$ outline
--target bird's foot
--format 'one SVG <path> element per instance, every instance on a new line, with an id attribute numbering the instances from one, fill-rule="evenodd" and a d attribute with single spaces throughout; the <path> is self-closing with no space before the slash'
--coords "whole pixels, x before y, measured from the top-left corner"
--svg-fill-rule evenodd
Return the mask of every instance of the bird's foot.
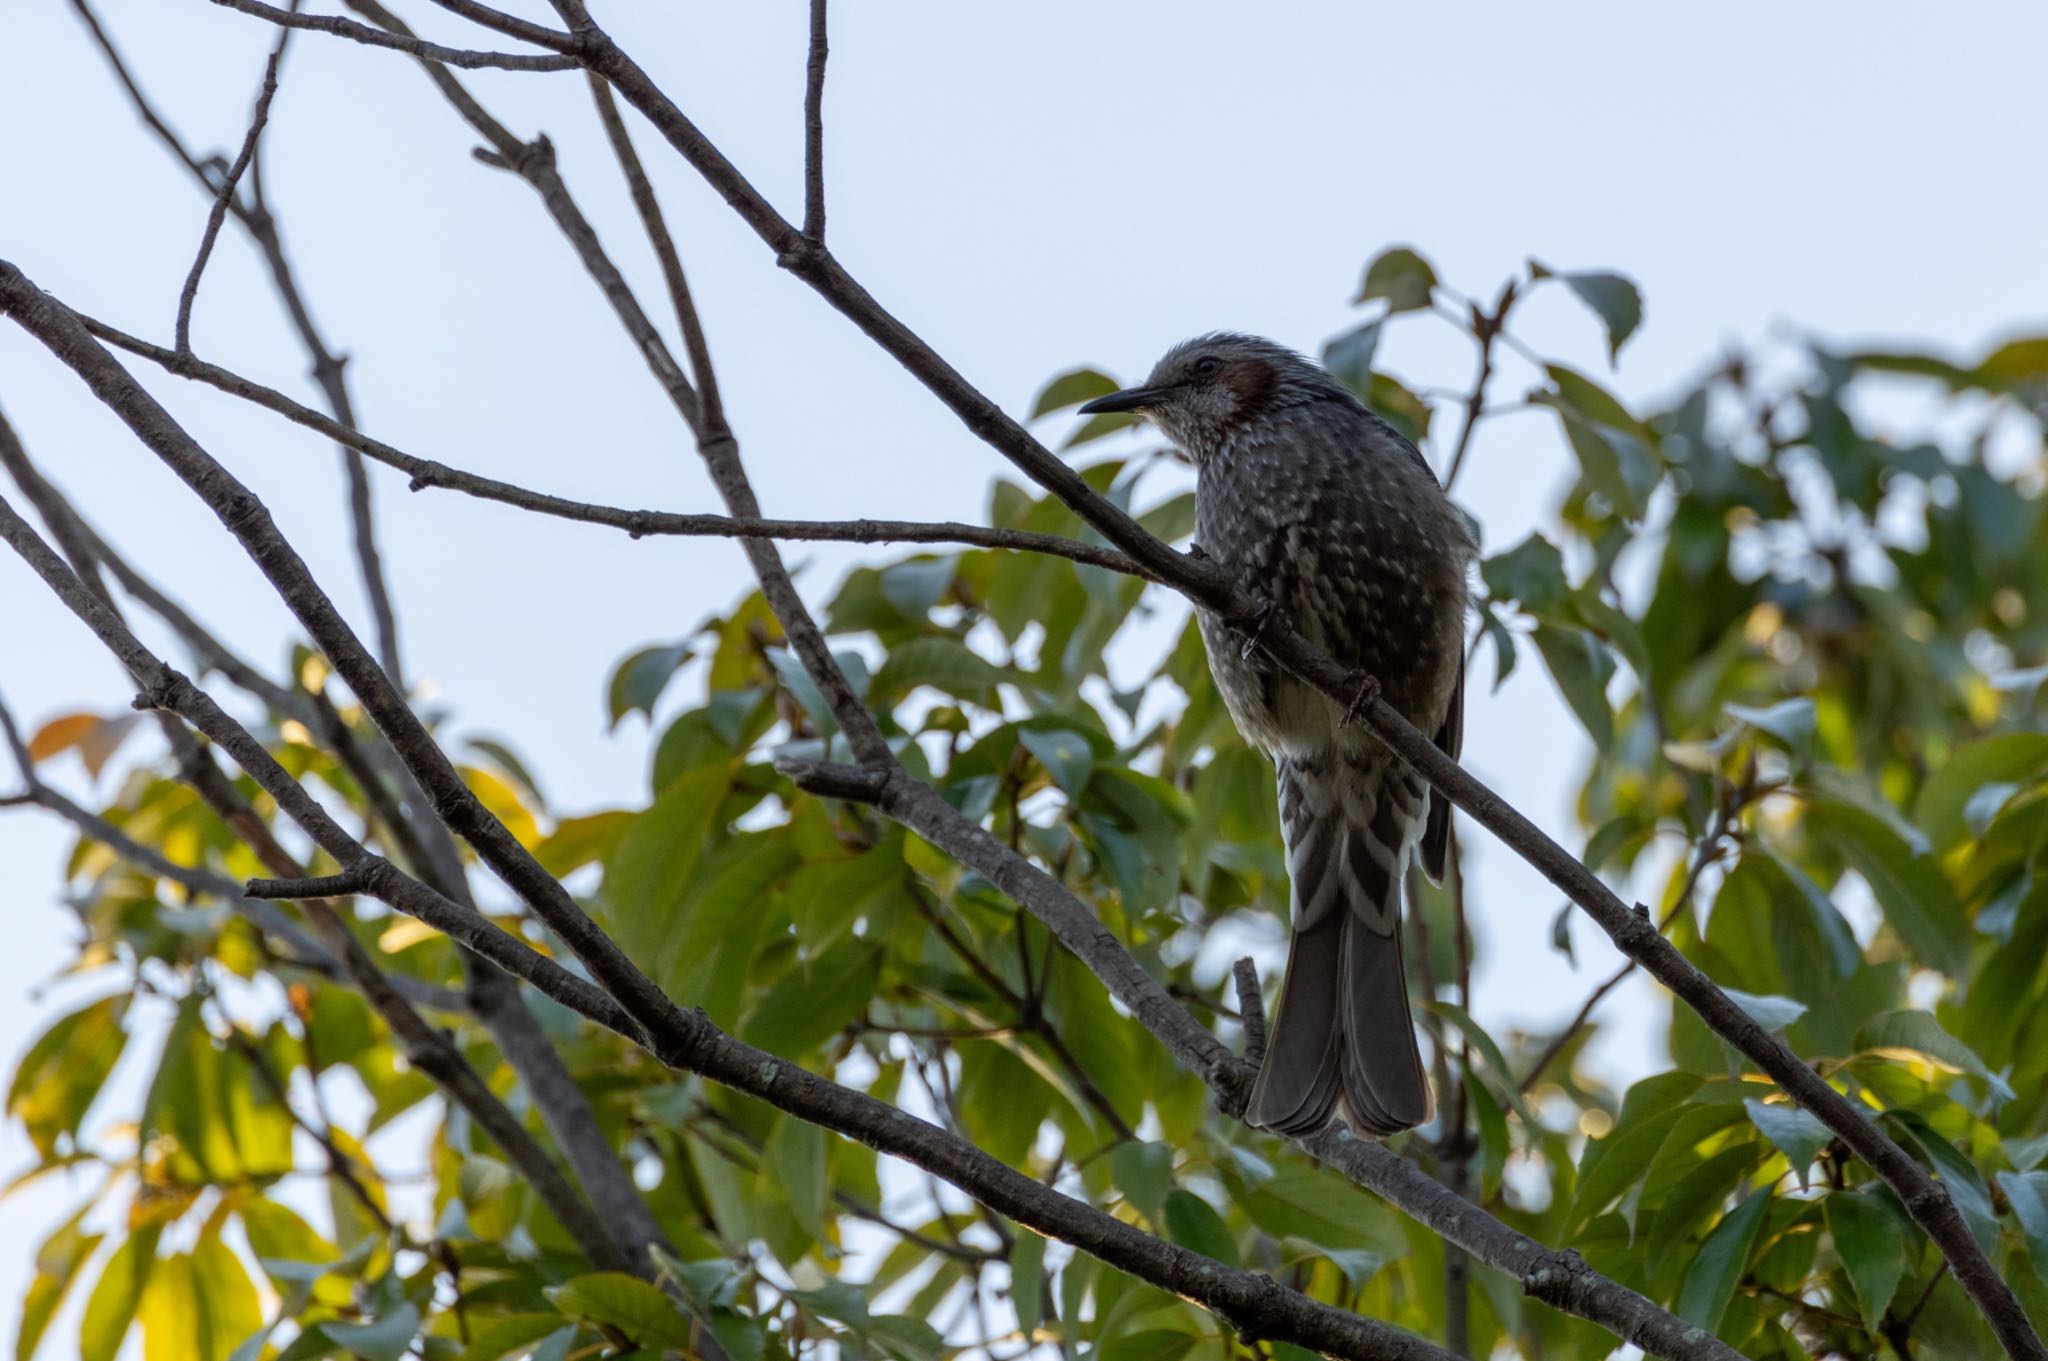
<path id="1" fill-rule="evenodd" d="M 1344 710 L 1341 719 L 1341 726 L 1349 727 L 1362 723 L 1373 705 L 1381 695 L 1381 684 L 1376 676 L 1361 670 L 1353 672 L 1350 679 L 1356 683 L 1356 691 Z"/>
<path id="2" fill-rule="evenodd" d="M 1277 608 L 1276 602 L 1270 598 L 1260 596 L 1251 631 L 1243 635 L 1240 651 L 1241 660 L 1249 661 L 1255 653 L 1263 648 L 1265 636 L 1271 624 Z"/>

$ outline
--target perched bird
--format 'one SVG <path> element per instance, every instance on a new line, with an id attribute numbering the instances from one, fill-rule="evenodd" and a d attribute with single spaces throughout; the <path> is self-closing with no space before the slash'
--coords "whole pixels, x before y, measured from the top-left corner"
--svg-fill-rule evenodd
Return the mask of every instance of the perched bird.
<path id="1" fill-rule="evenodd" d="M 1477 545 L 1419 451 L 1318 364 L 1268 340 L 1222 332 L 1183 342 L 1162 357 L 1145 384 L 1090 402 L 1082 412 L 1139 412 L 1179 445 L 1197 467 L 1196 544 L 1267 608 L 1340 663 L 1380 682 L 1379 694 L 1455 759 L 1461 742 L 1467 576 Z M 1247 1114 L 1254 1124 L 1287 1134 L 1308 1134 L 1341 1117 L 1360 1135 L 1385 1136 L 1428 1121 L 1433 1105 L 1409 1010 L 1401 943 L 1401 900 L 1408 857 L 1419 848 L 1423 870 L 1440 881 L 1447 853 L 1450 805 L 1330 698 L 1294 678 L 1220 618 L 1204 610 L 1199 620 L 1215 682 L 1241 734 L 1274 758 L 1292 892 L 1292 939 L 1282 996 Z"/>

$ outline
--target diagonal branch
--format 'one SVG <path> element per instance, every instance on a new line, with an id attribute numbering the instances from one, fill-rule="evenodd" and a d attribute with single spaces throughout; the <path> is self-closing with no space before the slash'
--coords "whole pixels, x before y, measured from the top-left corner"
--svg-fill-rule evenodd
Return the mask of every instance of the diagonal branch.
<path id="1" fill-rule="evenodd" d="M 248 202 L 235 193 L 221 200 L 263 255 L 275 290 L 308 357 L 312 376 L 322 391 L 334 419 L 345 427 L 355 427 L 356 419 L 346 377 L 345 359 L 333 351 L 315 322 L 283 243 L 280 226 L 262 194 L 262 161 L 260 151 L 252 162 L 253 191 Z M 361 453 L 344 445 L 340 448 L 359 570 L 377 629 L 378 654 L 388 672 L 402 683 L 396 617 L 379 550 L 367 473 Z M 213 193 L 213 175 L 151 103 L 87 0 L 71 1 L 142 121 L 189 172 L 202 190 Z"/>
<path id="2" fill-rule="evenodd" d="M 346 38 L 361 44 L 399 51 L 416 57 L 466 69 L 495 69 L 511 71 L 543 72 L 573 70 L 580 64 L 575 58 L 564 55 L 528 55 L 452 48 L 414 38 L 405 38 L 336 16 L 299 14 L 254 0 L 211 0 L 215 4 L 286 27 L 310 30 Z"/>
<path id="3" fill-rule="evenodd" d="M 1951 1264 L 1958 1279 L 2011 1357 L 2048 1361 L 2048 1352 L 2012 1290 L 1971 1235 L 1945 1189 L 1870 1118 L 1734 1003 L 1720 988 L 1572 855 L 1491 789 L 1469 775 L 1384 700 L 1376 698 L 1363 716 L 1367 725 L 1393 752 L 1567 894 L 1632 958 L 1835 1133 L 1891 1186 Z M 973 431 L 1164 582 L 1249 635 L 1257 626 L 1258 607 L 1249 594 L 1216 565 L 1174 551 L 1093 490 L 869 294 L 825 248 L 809 241 L 773 208 L 626 52 L 591 19 L 581 0 L 554 0 L 571 25 L 587 66 L 605 76 L 669 141 L 777 254 L 778 262 L 799 276 L 917 377 Z M 1276 662 L 1342 705 L 1358 693 L 1358 677 L 1289 627 L 1269 627 L 1261 639 Z"/>
<path id="4" fill-rule="evenodd" d="M 154 362 L 172 373 L 205 384 L 279 414 L 375 461 L 409 476 L 412 490 L 444 489 L 557 518 L 621 530 L 635 537 L 722 537 L 858 543 L 911 542 L 964 545 L 1044 554 L 1129 575 L 1150 576 L 1132 559 L 1119 551 L 1052 534 L 960 523 L 865 519 L 830 521 L 753 518 L 632 509 L 575 501 L 477 474 L 405 452 L 296 402 L 279 391 L 192 356 L 133 337 L 91 317 L 80 317 L 93 334 L 110 345 Z M 707 398 L 716 393 L 715 383 L 701 388 Z"/>
<path id="5" fill-rule="evenodd" d="M 1158 987 L 1086 906 L 1047 880 L 1019 856 L 1008 862 L 968 859 L 1013 896 L 1036 893 L 1031 908 L 1110 985 L 1111 990 L 1217 1090 L 1230 1110 L 1241 1110 L 1249 1071 Z M 1693 1331 L 1638 1296 L 1622 1291 L 1623 1298 L 1602 1301 L 1630 1328 L 1677 1349 L 1691 1343 L 1691 1351 L 1671 1351 L 1671 1355 L 1717 1355 L 1712 1344 L 1702 1349 Z M 1523 1268 L 1516 1273 L 1530 1293 L 1563 1299 L 1589 1293 L 1578 1284 L 1588 1274 L 1582 1264 L 1523 1239 L 1538 1255 L 1523 1254 Z M 982 828 L 958 818 L 933 790 L 910 779 L 884 746 L 877 754 L 861 752 L 864 768 L 846 773 L 851 780 L 892 782 L 939 805 L 933 816 L 956 818 L 958 834 L 994 842 Z M 812 651 L 799 650 L 809 675 L 826 695 L 845 695 L 845 704 L 834 709 L 872 728 L 872 719 L 856 702 L 835 660 L 821 646 Z M 672 242 L 664 248 L 665 231 L 628 140 L 618 130 L 613 135 L 614 146 L 659 254 L 673 258 Z M 778 618 L 794 641 L 815 629 L 800 599 L 777 591 L 775 578 L 756 561 L 757 574 Z M 736 482 L 741 493 L 749 497 L 736 446 L 725 429 L 706 439 L 704 425 L 698 425 L 700 444 L 717 475 L 724 464 L 722 488 Z M 687 335 L 702 339 L 685 291 L 675 298 Z M 602 282 L 610 272 L 607 262 L 586 256 L 586 269 Z M 580 6 L 558 0 L 557 8 L 573 23 L 579 22 Z M 701 375 L 709 372 L 709 356 L 693 348 L 693 364 Z M 621 311 L 630 332 L 644 322 L 633 312 Z M 446 90 L 454 81 L 443 73 L 436 81 Z M 361 9 L 372 0 L 351 0 Z M 665 378 L 660 366 L 655 366 L 657 380 Z M 1497 1224 L 1502 1235 L 1516 1236 Z M 678 401 L 687 420 L 690 412 Z M 600 100 L 601 118 L 607 106 Z"/>
<path id="6" fill-rule="evenodd" d="M 1254 1071 L 1174 1001 L 1079 898 L 1048 874 L 952 807 L 939 792 L 905 772 L 786 760 L 778 768 L 814 794 L 869 803 L 972 869 L 1039 918 L 1181 1062 L 1215 1091 L 1223 1110 L 1241 1117 Z M 1574 1253 L 1557 1251 L 1514 1231 L 1376 1142 L 1364 1142 L 1333 1128 L 1296 1145 L 1382 1197 L 1475 1257 L 1512 1275 L 1529 1295 L 1596 1323 L 1653 1355 L 1680 1361 L 1738 1361 L 1733 1350 L 1638 1294 L 1589 1269 Z"/>
<path id="7" fill-rule="evenodd" d="M 792 1115 L 868 1144 L 947 1180 L 992 1209 L 1206 1307 L 1248 1336 L 1274 1339 L 1361 1361 L 1449 1361 L 1449 1354 L 1411 1334 L 1310 1299 L 1272 1280 L 1170 1244 L 1018 1172 L 943 1129 L 731 1038 L 698 1012 L 685 1012 L 670 1003 L 644 1017 L 630 1016 L 601 991 L 568 974 L 477 914 L 457 910 L 440 929 L 533 983 L 558 1001 L 642 1045 L 665 1063 L 762 1100 Z M 224 748 L 322 848 L 344 865 L 348 881 L 404 912 L 445 899 L 368 852 L 315 804 L 259 743 L 194 686 L 156 659 L 4 501 L 0 501 L 0 538 L 4 538 L 127 667 L 149 702 L 185 716 Z M 367 958 L 336 916 L 333 942 L 366 992 L 378 984 L 374 967 L 358 977 L 353 957 Z M 465 1066 L 427 1069 L 443 1082 L 459 1082 Z M 413 1059 L 423 1067 L 440 1062 L 434 1050 L 421 1048 Z"/>
<path id="8" fill-rule="evenodd" d="M 269 110 L 277 92 L 280 65 L 292 31 L 285 27 L 269 55 L 249 126 L 237 157 L 222 177 L 202 235 L 201 242 L 180 294 L 175 327 L 176 348 L 182 352 L 190 352 L 190 323 L 198 288 L 231 203 L 236 199 L 239 183 L 256 156 L 260 140 L 269 118 Z M 296 14 L 301 0 L 292 0 L 290 12 Z"/>

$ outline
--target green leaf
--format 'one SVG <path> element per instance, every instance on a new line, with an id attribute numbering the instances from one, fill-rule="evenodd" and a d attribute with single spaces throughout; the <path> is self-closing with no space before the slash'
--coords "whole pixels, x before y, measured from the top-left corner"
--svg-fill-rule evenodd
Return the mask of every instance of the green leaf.
<path id="1" fill-rule="evenodd" d="M 1010 1261 L 1011 1280 L 1009 1292 L 1020 1330 L 1027 1339 L 1034 1334 L 1041 1320 L 1044 1263 L 1047 1241 L 1041 1236 L 1020 1226 L 1015 1232 Z"/>
<path id="2" fill-rule="evenodd" d="M 627 714 L 637 712 L 651 718 L 654 706 L 676 673 L 692 656 L 693 644 L 687 640 L 669 645 L 645 648 L 628 655 L 614 669 L 607 691 L 610 727 L 614 729 Z"/>
<path id="3" fill-rule="evenodd" d="M 1323 362 L 1326 369 L 1355 391 L 1362 391 L 1370 386 L 1372 366 L 1385 318 L 1376 318 L 1330 341 L 1323 349 Z"/>
<path id="4" fill-rule="evenodd" d="M 136 1230 L 120 1241 L 104 1266 L 86 1305 L 82 1321 L 79 1354 L 81 1361 L 113 1361 L 132 1322 L 155 1263 L 155 1249 L 161 1226 L 152 1223 Z"/>
<path id="5" fill-rule="evenodd" d="M 1134 1330 L 1119 1330 L 1102 1341 L 1096 1351 L 1096 1361 L 1180 1361 L 1205 1340 L 1199 1334 L 1182 1329 L 1164 1328 Z"/>
<path id="6" fill-rule="evenodd" d="M 35 1256 L 35 1273 L 21 1305 L 15 1355 L 17 1361 L 28 1361 L 34 1354 L 49 1323 L 61 1306 L 79 1270 L 102 1242 L 104 1234 L 83 1232 L 82 1222 L 92 1207 L 90 1202 L 43 1241 Z"/>
<path id="7" fill-rule="evenodd" d="M 1079 796 L 1093 774 L 1094 760 L 1091 745 L 1078 733 L 1060 729 L 1026 729 L 1018 731 L 1019 741 L 1045 769 L 1056 785 L 1071 798 Z"/>
<path id="8" fill-rule="evenodd" d="M 617 1331 L 637 1344 L 688 1351 L 692 1343 L 692 1329 L 665 1293 L 650 1283 L 624 1273 L 606 1272 L 581 1275 L 546 1292 L 563 1314 Z"/>
<path id="9" fill-rule="evenodd" d="M 1384 1262 L 1402 1255 L 1407 1250 L 1404 1236 L 1384 1205 L 1323 1173 L 1308 1168 L 1288 1166 L 1276 1170 L 1272 1178 L 1244 1187 L 1236 1199 L 1254 1223 L 1271 1235 L 1296 1237 L 1328 1252 L 1365 1250 Z"/>
<path id="10" fill-rule="evenodd" d="M 1687 1273 L 1680 1295 L 1677 1311 L 1681 1317 L 1711 1332 L 1717 1332 L 1745 1267 L 1771 1200 L 1771 1190 L 1767 1188 L 1757 1191 L 1728 1213 L 1709 1235 Z"/>
<path id="11" fill-rule="evenodd" d="M 1151 1221 L 1157 1221 L 1163 1209 L 1172 1181 L 1173 1149 L 1164 1143 L 1144 1141 L 1126 1141 L 1114 1147 L 1110 1158 L 1112 1181 L 1128 1202 Z"/>
<path id="12" fill-rule="evenodd" d="M 1082 367 L 1060 374 L 1046 384 L 1034 399 L 1028 419 L 1036 420 L 1052 412 L 1080 405 L 1119 390 L 1118 382 L 1094 368 Z"/>
<path id="13" fill-rule="evenodd" d="M 635 820 L 636 814 L 622 809 L 612 809 L 596 813 L 562 819 L 534 850 L 535 857 L 550 875 L 560 879 L 584 866 L 601 860 L 612 853 L 619 840 Z"/>
<path id="14" fill-rule="evenodd" d="M 1975 1165 L 1915 1110 L 1890 1110 L 1882 1116 L 1883 1121 L 1906 1134 L 1903 1142 L 1918 1144 L 1937 1173 L 1944 1188 L 1979 1245 L 1988 1253 L 1995 1249 L 2000 1231 L 1989 1189 Z"/>
<path id="15" fill-rule="evenodd" d="M 411 1351 L 414 1340 L 420 1335 L 421 1319 L 419 1310 L 409 1302 L 404 1302 L 370 1323 L 347 1323 L 331 1320 L 323 1321 L 321 1327 L 335 1343 L 367 1361 L 400 1361 Z"/>
<path id="16" fill-rule="evenodd" d="M 1222 1215 L 1203 1198 L 1185 1189 L 1175 1189 L 1167 1195 L 1164 1208 L 1164 1221 L 1169 1236 L 1179 1245 L 1234 1267 L 1240 1264 L 1238 1246 Z"/>
<path id="17" fill-rule="evenodd" d="M 823 1129 L 794 1117 L 779 1119 L 766 1144 L 767 1164 L 799 1225 L 816 1241 L 826 1241 L 824 1218 L 828 1204 L 827 1151 Z"/>
<path id="18" fill-rule="evenodd" d="M 1438 280 L 1433 267 L 1419 254 L 1409 247 L 1394 247 L 1381 252 L 1367 266 L 1359 292 L 1354 301 L 1360 303 L 1378 299 L 1386 299 L 1389 314 L 1422 309 L 1429 306 Z"/>
<path id="19" fill-rule="evenodd" d="M 938 603 L 952 583 L 958 559 L 947 556 L 913 558 L 884 567 L 879 574 L 879 587 L 883 596 L 907 621 L 922 621 Z"/>
<path id="20" fill-rule="evenodd" d="M 1061 445 L 1062 450 L 1071 449 L 1084 444 L 1091 443 L 1119 432 L 1137 426 L 1139 418 L 1134 413 L 1116 412 L 1101 412 L 1089 416 L 1067 438 Z"/>
<path id="21" fill-rule="evenodd" d="M 1761 996 L 1724 988 L 1726 995 L 1756 1023 L 1768 1031 L 1781 1031 L 1795 1022 L 1808 1011 L 1806 1005 L 1793 999 L 1780 996 Z"/>
<path id="22" fill-rule="evenodd" d="M 1495 600 L 1513 600 L 1531 614 L 1545 614 L 1561 608 L 1571 592 L 1561 554 L 1557 548 L 1539 533 L 1532 533 L 1513 548 L 1484 560 L 1480 567 L 1480 575 Z"/>
<path id="23" fill-rule="evenodd" d="M 130 995 L 121 993 L 96 1000 L 56 1020 L 29 1047 L 17 1067 L 7 1097 L 7 1114 L 21 1122 L 38 1153 L 47 1160 L 58 1155 L 60 1141 L 72 1138 L 121 1055 L 127 1039 L 124 1022 Z"/>
<path id="24" fill-rule="evenodd" d="M 1003 670 L 955 639 L 944 637 L 926 637 L 907 641 L 892 650 L 874 677 L 871 692 L 877 705 L 891 705 L 919 686 L 928 686 L 950 695 L 991 709 L 1001 707 L 996 688 L 1007 678 Z"/>
<path id="25" fill-rule="evenodd" d="M 533 1312 L 497 1315 L 472 1322 L 469 1343 L 460 1354 L 459 1361 L 505 1361 L 514 1356 L 529 1356 L 528 1347 L 565 1328 L 562 1314 Z"/>
<path id="26" fill-rule="evenodd" d="M 1797 1106 L 1767 1103 L 1753 1098 L 1743 1102 L 1751 1121 L 1786 1157 L 1793 1172 L 1804 1186 L 1807 1180 L 1807 1171 L 1832 1137 L 1831 1131 L 1813 1115 Z"/>
<path id="27" fill-rule="evenodd" d="M 2048 1284 L 2048 1173 L 2033 1172 L 2023 1173 L 1999 1171 L 1995 1178 L 2021 1228 L 2034 1271 L 2044 1284 Z"/>
<path id="28" fill-rule="evenodd" d="M 962 1121 L 972 1141 L 1006 1164 L 1020 1166 L 1028 1156 L 1042 1123 L 1051 1113 L 1054 1096 L 1044 1079 L 1001 1042 L 974 1041 L 958 1047 L 960 1063 L 959 1095 Z"/>
<path id="29" fill-rule="evenodd" d="M 606 922 L 630 957 L 645 960 L 661 957 L 663 943 L 670 938 L 731 779 L 727 767 L 721 764 L 690 771 L 674 779 L 622 834 L 607 861 L 604 897 L 609 909 Z"/>
<path id="30" fill-rule="evenodd" d="M 1874 1330 L 1885 1313 L 1908 1266 L 1906 1234 L 1895 1212 L 1870 1193 L 1835 1191 L 1824 1200 L 1825 1222 L 1846 1272 L 1866 1327 Z"/>
<path id="31" fill-rule="evenodd" d="M 1816 726 L 1815 706 L 1812 697 L 1797 697 L 1762 708 L 1733 704 L 1724 705 L 1724 711 L 1730 717 L 1770 736 L 1795 755 L 1803 759 L 1809 751 Z"/>
<path id="32" fill-rule="evenodd" d="M 1530 266 L 1533 279 L 1555 278 L 1565 283 L 1601 320 L 1607 332 L 1611 363 L 1618 360 L 1618 352 L 1640 325 L 1643 314 L 1641 293 L 1634 281 L 1618 273 L 1602 271 L 1557 273 L 1532 260 Z"/>
<path id="33" fill-rule="evenodd" d="M 845 939 L 815 959 L 785 972 L 751 1010 L 743 1030 L 747 1041 L 785 1058 L 809 1053 L 863 1014 L 874 991 L 883 953 L 876 943 L 858 939 Z"/>
<path id="34" fill-rule="evenodd" d="M 1818 796 L 1809 805 L 1834 846 L 1869 885 L 1887 921 L 1926 967 L 1959 976 L 1967 966 L 1969 943 L 1968 921 L 1946 876 L 1923 848 L 1910 845 L 1896 830 L 1874 814 L 1845 800 Z"/>
<path id="35" fill-rule="evenodd" d="M 1605 752 L 1612 744 L 1614 736 L 1613 715 L 1605 691 L 1614 671 L 1613 659 L 1604 646 L 1586 629 L 1540 621 L 1532 636 L 1559 690 L 1599 750 Z"/>
<path id="36" fill-rule="evenodd" d="M 193 1358 L 224 1358 L 264 1325 L 258 1294 L 232 1250 L 222 1243 L 217 1230 L 202 1234 L 192 1253 L 167 1257 L 156 1264 L 141 1298 L 138 1315 L 143 1331 L 145 1361 L 189 1361 Z"/>
<path id="37" fill-rule="evenodd" d="M 1915 821 L 1928 837 L 1935 852 L 1944 852 L 1958 844 L 1970 833 L 1964 810 L 1983 787 L 2035 780 L 2048 772 L 2048 732 L 2019 732 L 1984 738 L 1961 746 L 1931 773 L 1922 787 L 1915 808 Z"/>
<path id="38" fill-rule="evenodd" d="M 1992 1072 L 1972 1049 L 1943 1029 L 1931 1013 L 1912 1009 L 1901 1009 L 1882 1013 L 1872 1018 L 1861 1027 L 1856 1036 L 1857 1048 L 1869 1050 L 1905 1050 L 1919 1053 L 1947 1068 L 1969 1074 L 1985 1083 L 2000 1100 L 2011 1100 L 2015 1094 L 2005 1080 Z"/>

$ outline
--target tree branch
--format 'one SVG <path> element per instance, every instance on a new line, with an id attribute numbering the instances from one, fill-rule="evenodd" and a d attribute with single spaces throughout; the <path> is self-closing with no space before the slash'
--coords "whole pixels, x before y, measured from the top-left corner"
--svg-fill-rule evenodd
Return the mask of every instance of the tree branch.
<path id="1" fill-rule="evenodd" d="M 804 235 L 812 244 L 823 245 L 826 215 L 823 156 L 823 99 L 828 52 L 826 0 L 811 0 L 805 105 L 805 194 Z"/>
<path id="2" fill-rule="evenodd" d="M 785 759 L 777 767 L 808 792 L 871 804 L 975 871 L 1042 921 L 1179 1060 L 1211 1087 L 1226 1113 L 1241 1119 L 1256 1068 L 1234 1055 L 1172 999 L 1082 902 L 1056 880 L 952 807 L 936 790 L 902 772 Z M 1733 1350 L 1648 1300 L 1586 1267 L 1575 1253 L 1557 1251 L 1516 1232 L 1380 1145 L 1335 1127 L 1295 1145 L 1386 1199 L 1440 1235 L 1518 1280 L 1529 1295 L 1602 1326 L 1653 1355 L 1677 1361 L 1740 1361 Z"/>
<path id="3" fill-rule="evenodd" d="M 322 391 L 335 421 L 353 429 L 356 419 L 347 383 L 345 359 L 333 352 L 315 322 L 284 247 L 280 225 L 262 195 L 262 160 L 260 146 L 252 163 L 254 191 L 248 204 L 237 193 L 226 196 L 227 209 L 264 255 L 276 291 L 307 354 L 313 379 Z M 361 453 L 344 445 L 340 449 L 347 488 L 355 550 L 364 587 L 377 629 L 378 654 L 390 674 L 403 685 L 395 613 L 377 542 L 369 482 Z M 214 192 L 209 170 L 190 151 L 175 130 L 156 111 L 86 0 L 71 0 L 139 116 L 206 193 Z"/>
<path id="4" fill-rule="evenodd" d="M 361 44 L 395 50 L 425 60 L 430 60 L 465 69 L 497 69 L 511 71 L 545 72 L 577 69 L 579 62 L 573 57 L 558 54 L 532 55 L 458 49 L 413 38 L 404 38 L 335 16 L 298 14 L 254 0 L 211 0 L 215 4 L 286 27 L 310 30 L 346 38 Z"/>
<path id="5" fill-rule="evenodd" d="M 630 509 L 571 500 L 466 471 L 402 451 L 292 400 L 282 393 L 210 363 L 139 339 L 97 320 L 80 315 L 92 334 L 111 345 L 157 364 L 168 371 L 268 409 L 410 477 L 412 490 L 445 489 L 539 514 L 623 531 L 634 537 L 720 537 L 856 543 L 911 542 L 960 545 L 1036 553 L 1150 579 L 1141 565 L 1119 551 L 1051 534 L 962 523 L 863 519 L 839 521 L 811 521 Z M 227 655 L 216 647 L 209 655 Z"/>
<path id="6" fill-rule="evenodd" d="M 175 327 L 175 345 L 180 352 L 189 352 L 191 316 L 200 282 L 231 203 L 235 200 L 240 180 L 253 161 L 277 91 L 280 64 L 291 35 L 291 28 L 284 28 L 270 54 L 248 128 L 239 153 L 222 178 L 204 228 L 201 242 L 180 294 Z M 296 14 L 301 0 L 291 0 L 290 13 Z"/>
<path id="7" fill-rule="evenodd" d="M 1898 1194 L 1949 1261 L 1961 1283 L 2011 1357 L 2048 1361 L 2048 1353 L 2016 1297 L 1970 1234 L 1945 1190 L 1869 1118 L 1753 1019 L 1582 864 L 1492 790 L 1469 775 L 1384 700 L 1376 697 L 1362 718 L 1393 752 L 1568 895 L 1628 954 L 1857 1152 Z M 1174 551 L 1092 489 L 863 289 L 826 249 L 808 241 L 772 207 L 627 53 L 590 18 L 581 0 L 554 0 L 575 33 L 585 60 L 639 109 L 790 269 L 920 380 L 974 432 L 1161 580 L 1248 635 L 1259 627 L 1257 603 L 1216 564 Z M 1277 619 L 1261 636 L 1266 651 L 1285 669 L 1343 705 L 1359 692 L 1358 677 Z"/>
<path id="8" fill-rule="evenodd" d="M 983 1205 L 1206 1307 L 1247 1335 L 1276 1339 L 1361 1361 L 1448 1361 L 1449 1354 L 1410 1334 L 1314 1301 L 1273 1281 L 1172 1245 L 1015 1171 L 941 1128 L 731 1038 L 697 1012 L 685 1012 L 666 1001 L 643 1019 L 632 1017 L 603 992 L 568 974 L 475 913 L 459 910 L 432 924 L 531 981 L 556 1000 L 643 1046 L 671 1067 L 703 1076 L 909 1162 L 960 1187 Z M 268 753 L 203 694 L 149 653 L 5 502 L 0 500 L 1 535 L 133 673 L 149 700 L 188 717 L 229 753 L 322 848 L 339 860 L 362 888 L 407 914 L 446 900 L 367 851 L 324 813 Z M 330 912 L 332 941 L 359 985 L 370 991 L 380 978 L 346 927 Z M 421 1047 L 411 1058 L 456 1094 L 468 1065 L 447 1066 L 437 1047 Z M 520 1162 L 521 1172 L 537 1179 L 553 1168 L 543 1157 L 536 1168 Z M 402 1034 L 410 1048 L 435 1036 Z M 601 1245 L 593 1260 L 611 1260 Z M 372 994 L 381 1011 L 391 1000 Z"/>

